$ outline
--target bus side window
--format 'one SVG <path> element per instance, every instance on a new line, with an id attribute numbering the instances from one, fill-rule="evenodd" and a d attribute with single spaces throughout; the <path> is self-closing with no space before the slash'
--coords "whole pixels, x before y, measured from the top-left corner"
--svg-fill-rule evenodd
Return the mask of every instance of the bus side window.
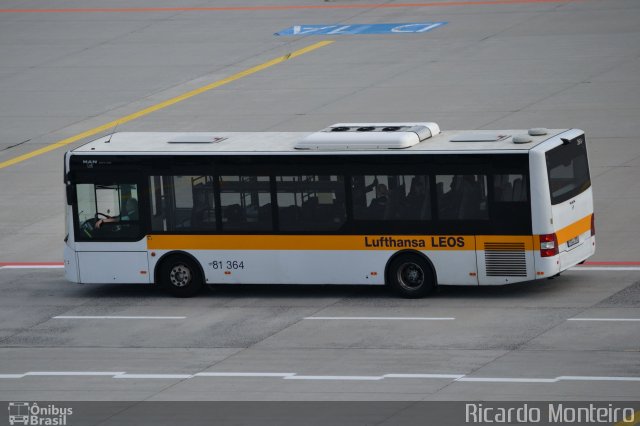
<path id="1" fill-rule="evenodd" d="M 492 222 L 497 230 L 506 233 L 530 233 L 531 223 L 531 207 L 529 203 L 528 192 L 528 175 L 525 173 L 519 173 L 509 173 L 495 174 L 492 176 L 493 182 L 493 200 L 491 210 Z"/>
<path id="2" fill-rule="evenodd" d="M 301 175 L 299 176 L 277 176 L 276 181 L 279 228 L 283 231 L 327 231 L 339 229 L 346 220 L 346 213 L 344 201 L 344 185 L 342 176 L 330 175 Z"/>
<path id="3" fill-rule="evenodd" d="M 431 218 L 430 190 L 428 177 L 424 175 L 367 175 L 363 176 L 353 176 L 351 183 L 353 212 L 355 220 L 427 220 Z"/>
<path id="4" fill-rule="evenodd" d="M 174 212 L 174 230 L 179 231 L 186 231 L 193 228 L 192 220 L 193 202 L 193 193 L 191 185 L 192 176 L 172 176 L 173 183 L 172 188 L 173 188 Z"/>
<path id="5" fill-rule="evenodd" d="M 524 202 L 528 201 L 528 194 L 527 190 L 528 186 L 527 178 L 522 174 L 496 174 L 494 177 L 494 197 L 496 202 Z"/>
<path id="6" fill-rule="evenodd" d="M 439 188 L 442 184 L 442 192 L 438 191 L 438 217 L 442 220 L 484 220 L 488 219 L 487 187 L 487 179 L 486 175 L 460 174 L 462 175 L 437 175 L 435 180 Z"/>
<path id="7" fill-rule="evenodd" d="M 398 200 L 392 199 L 392 205 L 396 207 L 395 215 L 391 218 L 402 220 L 427 220 L 431 219 L 430 189 L 428 176 L 422 175 L 405 175 L 402 180 L 404 184 L 397 189 L 400 191 Z"/>
<path id="8" fill-rule="evenodd" d="M 194 230 L 216 230 L 216 220 L 214 194 L 213 181 L 213 176 L 195 176 L 191 178 L 191 188 L 193 202 L 191 214 L 191 225 Z"/>
<path id="9" fill-rule="evenodd" d="M 216 222 L 213 180 L 213 176 L 203 175 L 181 175 L 177 176 L 151 176 L 150 181 L 151 219 L 151 229 L 155 232 L 184 232 L 216 230 Z"/>
<path id="10" fill-rule="evenodd" d="M 352 176 L 351 181 L 351 188 L 353 212 L 355 220 L 380 220 L 384 219 L 389 205 L 389 176 L 383 175 L 365 175 L 363 176 Z"/>
<path id="11" fill-rule="evenodd" d="M 158 176 L 151 176 L 150 179 L 149 186 L 151 207 L 150 211 L 151 217 L 150 223 L 152 232 L 162 232 L 168 230 L 168 226 L 166 212 L 168 208 L 167 201 L 165 197 L 166 188 L 165 187 L 165 180 L 169 178 Z"/>
<path id="12" fill-rule="evenodd" d="M 213 176 L 173 176 L 173 186 L 175 206 L 174 214 L 175 220 L 175 230 L 179 231 L 210 230 L 216 230 L 216 225 L 213 182 Z"/>
<path id="13" fill-rule="evenodd" d="M 270 176 L 220 176 L 220 195 L 223 231 L 268 231 L 273 229 L 271 207 Z"/>

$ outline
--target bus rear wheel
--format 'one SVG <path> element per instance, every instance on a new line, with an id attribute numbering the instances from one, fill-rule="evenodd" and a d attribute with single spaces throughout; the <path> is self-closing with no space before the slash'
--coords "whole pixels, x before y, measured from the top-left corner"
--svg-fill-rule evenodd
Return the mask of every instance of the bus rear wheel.
<path id="1" fill-rule="evenodd" d="M 196 262 L 186 256 L 180 255 L 173 255 L 163 261 L 160 270 L 160 284 L 174 296 L 183 298 L 192 297 L 201 292 L 204 287 L 203 277 L 199 267 Z"/>
<path id="2" fill-rule="evenodd" d="M 405 298 L 420 298 L 430 294 L 435 290 L 436 286 L 435 274 L 429 262 L 420 255 L 412 253 L 402 254 L 392 260 L 388 268 L 387 283 L 396 293 Z"/>

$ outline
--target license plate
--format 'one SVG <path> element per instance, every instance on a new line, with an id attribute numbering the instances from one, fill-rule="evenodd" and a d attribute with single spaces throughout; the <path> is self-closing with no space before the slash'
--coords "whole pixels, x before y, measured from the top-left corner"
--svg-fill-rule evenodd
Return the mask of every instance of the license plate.
<path id="1" fill-rule="evenodd" d="M 574 245 L 578 244 L 579 240 L 579 237 L 576 237 L 568 241 L 567 242 L 567 246 L 570 247 L 574 246 Z"/>

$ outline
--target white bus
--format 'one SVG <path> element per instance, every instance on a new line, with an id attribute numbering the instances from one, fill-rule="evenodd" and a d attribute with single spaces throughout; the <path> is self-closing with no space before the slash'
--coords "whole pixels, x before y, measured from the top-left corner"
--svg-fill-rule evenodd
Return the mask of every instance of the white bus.
<path id="1" fill-rule="evenodd" d="M 436 123 L 340 123 L 315 133 L 272 132 L 250 133 L 114 133 L 65 153 L 68 234 L 64 246 L 66 279 L 79 283 L 115 283 L 160 284 L 179 297 L 193 296 L 208 284 L 343 284 L 388 285 L 404 297 L 421 297 L 433 291 L 437 285 L 499 285 L 551 277 L 589 258 L 595 251 L 593 201 L 584 132 L 576 129 L 560 130 L 441 131 Z"/>

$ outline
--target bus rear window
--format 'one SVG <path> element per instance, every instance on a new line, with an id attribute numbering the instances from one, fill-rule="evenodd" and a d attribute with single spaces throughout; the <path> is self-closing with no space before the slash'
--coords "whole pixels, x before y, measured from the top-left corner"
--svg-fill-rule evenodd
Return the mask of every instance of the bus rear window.
<path id="1" fill-rule="evenodd" d="M 546 158 L 548 175 L 551 198 L 551 203 L 554 205 L 561 203 L 574 197 L 586 190 L 591 186 L 586 147 L 583 135 L 565 144 L 557 147 L 546 153 Z"/>

